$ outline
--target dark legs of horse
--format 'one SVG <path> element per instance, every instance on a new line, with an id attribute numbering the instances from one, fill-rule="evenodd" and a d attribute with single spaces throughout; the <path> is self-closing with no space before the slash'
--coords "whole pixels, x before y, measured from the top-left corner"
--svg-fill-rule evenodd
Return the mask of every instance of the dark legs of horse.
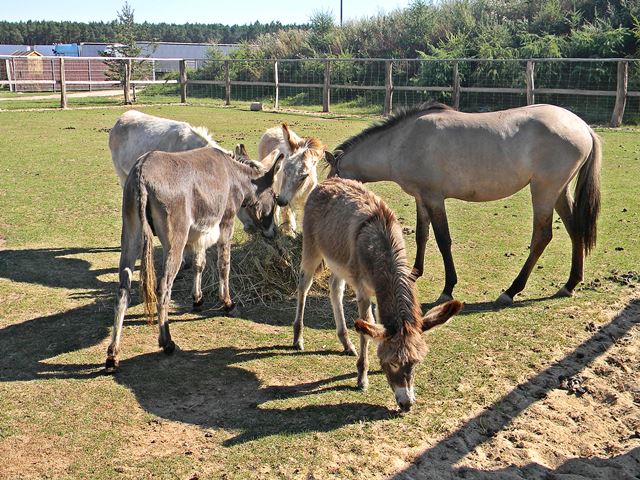
<path id="1" fill-rule="evenodd" d="M 570 275 L 568 280 L 564 286 L 557 293 L 558 296 L 572 296 L 574 288 L 582 281 L 583 277 L 584 247 L 584 242 L 578 235 L 575 230 L 573 215 L 573 201 L 571 193 L 565 188 L 556 202 L 555 208 L 563 222 L 572 242 L 572 259 Z"/>
<path id="2" fill-rule="evenodd" d="M 430 202 L 425 201 L 426 209 L 433 228 L 437 244 L 443 259 L 445 271 L 445 285 L 442 293 L 436 302 L 440 303 L 453 299 L 453 290 L 457 282 L 457 275 L 451 250 L 451 240 L 445 208 L 444 200 L 439 200 Z"/>
<path id="3" fill-rule="evenodd" d="M 423 274 L 425 253 L 427 240 L 428 241 L 430 220 L 426 209 L 422 201 L 419 197 L 416 197 L 416 246 L 417 248 L 415 262 L 411 274 L 411 278 L 414 282 Z"/>
<path id="4" fill-rule="evenodd" d="M 496 302 L 500 305 L 510 305 L 513 301 L 515 295 L 523 290 L 533 268 L 541 255 L 552 238 L 553 203 L 539 200 L 535 187 L 532 186 L 532 197 L 534 209 L 533 222 L 533 231 L 529 255 L 519 274 L 508 289 L 497 298 Z"/>

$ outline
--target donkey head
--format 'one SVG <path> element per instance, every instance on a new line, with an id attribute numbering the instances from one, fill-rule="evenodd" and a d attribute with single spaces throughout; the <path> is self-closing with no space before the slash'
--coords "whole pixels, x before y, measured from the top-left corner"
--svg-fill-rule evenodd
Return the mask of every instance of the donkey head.
<path id="1" fill-rule="evenodd" d="M 391 388 L 394 392 L 397 403 L 402 411 L 408 411 L 415 402 L 414 379 L 415 368 L 423 359 L 428 349 L 421 333 L 445 322 L 462 309 L 463 304 L 455 299 L 430 309 L 423 318 L 421 325 L 416 326 L 405 324 L 402 330 L 395 332 L 390 332 L 382 325 L 369 323 L 359 319 L 355 323 L 356 331 L 371 338 L 378 343 L 377 353 L 379 358 L 381 367 Z"/>
<path id="2" fill-rule="evenodd" d="M 263 233 L 266 237 L 271 238 L 275 235 L 274 218 L 276 203 L 276 196 L 273 189 L 274 178 L 280 167 L 285 155 L 275 149 L 263 160 L 263 164 L 270 165 L 269 170 L 261 176 L 251 180 L 253 187 L 245 198 L 242 205 L 252 225 Z M 236 147 L 236 155 L 239 148 L 244 149 L 243 145 Z"/>
<path id="3" fill-rule="evenodd" d="M 317 176 L 316 167 L 319 160 L 323 157 L 325 147 L 319 139 L 311 137 L 303 139 L 292 133 L 286 128 L 286 124 L 283 124 L 284 139 L 288 143 L 291 153 L 284 161 L 282 166 L 281 179 L 278 186 L 278 205 L 285 206 L 290 203 L 298 191 L 306 189 L 304 184 L 308 185 L 309 189 L 317 183 Z"/>

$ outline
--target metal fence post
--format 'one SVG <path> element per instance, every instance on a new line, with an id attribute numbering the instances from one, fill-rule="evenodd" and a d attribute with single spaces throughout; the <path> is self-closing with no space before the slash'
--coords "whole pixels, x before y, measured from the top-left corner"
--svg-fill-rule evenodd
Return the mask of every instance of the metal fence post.
<path id="1" fill-rule="evenodd" d="M 231 86 L 230 82 L 229 61 L 227 60 L 224 61 L 225 95 L 225 105 L 230 105 L 231 101 Z"/>
<path id="2" fill-rule="evenodd" d="M 391 60 L 385 60 L 385 93 L 384 108 L 383 112 L 386 117 L 391 113 L 393 106 L 393 63 Z"/>
<path id="3" fill-rule="evenodd" d="M 61 93 L 60 107 L 63 109 L 67 109 L 67 96 L 66 89 L 65 66 L 65 61 L 64 57 L 60 57 L 59 64 L 60 91 Z"/>
<path id="4" fill-rule="evenodd" d="M 330 111 L 330 83 L 331 65 L 329 59 L 325 59 L 324 77 L 323 92 L 323 109 L 322 111 L 326 113 Z"/>
<path id="5" fill-rule="evenodd" d="M 454 63 L 453 61 L 452 84 L 452 106 L 457 110 L 459 110 L 460 102 L 460 81 L 459 68 L 459 64 L 456 60 Z"/>
<path id="6" fill-rule="evenodd" d="M 628 61 L 619 61 L 617 65 L 617 84 L 616 99 L 614 108 L 610 123 L 610 127 L 619 127 L 622 123 L 626 103 L 628 84 Z"/>
<path id="7" fill-rule="evenodd" d="M 131 76 L 132 62 L 130 59 L 125 62 L 125 67 L 124 90 L 124 102 L 127 106 L 132 104 L 130 96 L 130 88 Z"/>
<path id="8" fill-rule="evenodd" d="M 277 111 L 279 108 L 279 87 L 278 66 L 278 62 L 277 59 L 274 63 L 274 72 L 275 94 L 275 103 L 274 107 Z"/>
<path id="9" fill-rule="evenodd" d="M 535 96 L 534 92 L 535 86 L 534 82 L 535 62 L 528 60 L 526 66 L 526 89 L 527 105 L 531 105 L 535 103 Z"/>
<path id="10" fill-rule="evenodd" d="M 186 103 L 187 93 L 187 76 L 186 63 L 185 59 L 181 59 L 179 63 L 180 73 L 180 89 L 181 103 Z"/>

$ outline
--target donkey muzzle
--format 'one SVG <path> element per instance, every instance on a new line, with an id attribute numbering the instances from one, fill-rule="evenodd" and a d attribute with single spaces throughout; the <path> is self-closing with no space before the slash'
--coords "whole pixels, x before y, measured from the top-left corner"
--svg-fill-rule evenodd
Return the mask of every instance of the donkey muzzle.
<path id="1" fill-rule="evenodd" d="M 276 202 L 278 206 L 283 207 L 287 206 L 289 202 L 285 200 L 283 200 L 280 196 L 276 196 Z"/>

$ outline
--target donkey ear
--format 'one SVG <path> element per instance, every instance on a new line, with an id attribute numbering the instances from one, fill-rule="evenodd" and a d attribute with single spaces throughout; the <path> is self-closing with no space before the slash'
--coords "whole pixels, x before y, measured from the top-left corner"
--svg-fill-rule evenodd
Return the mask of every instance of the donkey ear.
<path id="1" fill-rule="evenodd" d="M 237 158 L 248 157 L 248 154 L 244 144 L 236 144 L 234 151 L 234 155 L 236 159 Z"/>
<path id="2" fill-rule="evenodd" d="M 272 186 L 275 176 L 282 164 L 282 160 L 284 159 L 285 155 L 275 149 L 269 156 L 270 158 L 271 156 L 275 157 L 271 166 L 267 172 L 264 177 L 268 186 Z"/>
<path id="3" fill-rule="evenodd" d="M 443 323 L 463 309 L 464 304 L 457 300 L 452 300 L 437 306 L 429 310 L 423 318 L 422 330 L 425 331 Z"/>
<path id="4" fill-rule="evenodd" d="M 361 319 L 355 320 L 355 329 L 356 331 L 369 337 L 374 340 L 380 340 L 385 336 L 386 330 L 384 326 L 379 324 L 373 324 L 365 321 Z"/>
<path id="5" fill-rule="evenodd" d="M 282 128 L 284 141 L 288 144 L 291 151 L 292 152 L 298 149 L 300 146 L 298 142 L 299 138 L 295 133 L 291 132 L 287 123 L 283 121 Z"/>

